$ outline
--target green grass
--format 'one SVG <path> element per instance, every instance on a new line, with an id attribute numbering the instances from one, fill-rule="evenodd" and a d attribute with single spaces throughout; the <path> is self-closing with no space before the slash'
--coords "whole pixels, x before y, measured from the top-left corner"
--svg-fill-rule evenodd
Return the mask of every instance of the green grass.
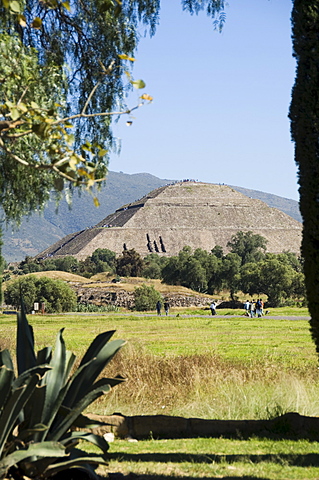
<path id="1" fill-rule="evenodd" d="M 112 361 L 108 369 L 109 376 L 119 373 L 129 377 L 126 383 L 114 389 L 110 395 L 94 404 L 93 413 L 109 414 L 115 411 L 128 415 L 159 414 L 221 419 L 252 419 L 269 418 L 288 411 L 295 411 L 303 415 L 319 416 L 319 375 L 317 358 L 310 334 L 308 321 L 302 318 L 291 320 L 267 317 L 252 319 L 241 316 L 223 317 L 201 316 L 158 317 L 154 315 L 110 314 L 103 315 L 87 315 L 27 316 L 34 329 L 37 348 L 53 344 L 59 329 L 65 327 L 64 337 L 69 350 L 81 355 L 95 336 L 102 331 L 116 329 L 115 338 L 128 339 L 128 344 Z M 119 439 L 111 444 L 109 472 L 133 473 L 145 479 L 169 480 L 178 478 L 279 479 L 319 479 L 319 444 L 305 440 L 291 441 L 278 441 L 261 439 L 231 440 L 221 438 L 215 439 L 151 440 L 132 443 Z M 14 316 L 0 315 L 1 340 L 0 346 L 13 349 L 17 322 Z M 285 315 L 295 315 L 290 308 Z"/>
<path id="2" fill-rule="evenodd" d="M 35 331 L 35 336 L 38 347 L 52 343 L 59 329 L 65 327 L 64 336 L 69 349 L 78 353 L 84 351 L 89 342 L 100 332 L 107 330 L 116 329 L 116 338 L 126 339 L 130 344 L 141 346 L 148 352 L 156 355 L 167 356 L 213 354 L 234 362 L 248 362 L 266 359 L 282 366 L 293 368 L 303 368 L 316 364 L 317 360 L 314 345 L 310 337 L 308 320 L 302 319 L 291 320 L 279 319 L 273 319 L 266 316 L 261 319 L 244 317 L 219 318 L 210 316 L 206 317 L 168 317 L 124 315 L 111 313 L 104 315 L 57 315 L 53 316 L 29 315 L 29 320 Z M 0 322 L 2 337 L 15 338 L 16 316 L 0 315 Z"/>
<path id="3" fill-rule="evenodd" d="M 108 468 L 100 468 L 100 474 L 120 472 L 124 474 L 134 474 L 141 478 L 149 479 L 153 478 L 159 480 L 185 478 L 236 479 L 243 478 L 247 479 L 288 480 L 319 479 L 319 444 L 305 440 L 293 441 L 281 441 L 253 438 L 249 440 L 238 440 L 206 438 L 198 439 L 151 440 L 132 443 L 118 439 L 110 445 L 110 460 Z"/>

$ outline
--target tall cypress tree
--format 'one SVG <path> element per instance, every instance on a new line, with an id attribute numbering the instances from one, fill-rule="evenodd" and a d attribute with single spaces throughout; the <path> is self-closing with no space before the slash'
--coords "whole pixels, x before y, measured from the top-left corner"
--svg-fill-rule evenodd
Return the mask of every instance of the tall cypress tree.
<path id="1" fill-rule="evenodd" d="M 319 355 L 319 0 L 295 0 L 292 13 L 292 32 L 294 55 L 297 61 L 297 69 L 295 82 L 292 93 L 292 100 L 290 110 L 291 130 L 292 138 L 295 143 L 295 160 L 298 167 L 300 202 L 300 207 L 303 223 L 302 254 L 304 258 L 304 265 L 306 280 L 306 286 L 309 309 L 311 317 L 310 323 L 312 336 Z"/>

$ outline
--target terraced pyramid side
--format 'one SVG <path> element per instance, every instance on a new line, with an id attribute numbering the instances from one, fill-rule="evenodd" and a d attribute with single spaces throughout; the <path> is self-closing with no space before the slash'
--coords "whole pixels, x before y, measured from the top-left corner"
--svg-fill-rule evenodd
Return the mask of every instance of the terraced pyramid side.
<path id="1" fill-rule="evenodd" d="M 36 258 L 43 258 L 50 255 L 59 256 L 72 255 L 79 259 L 83 259 L 90 255 L 98 248 L 107 248 L 119 254 L 125 249 L 133 248 L 143 256 L 153 252 L 169 256 L 175 255 L 186 245 L 194 248 L 202 248 L 209 251 L 216 245 L 220 245 L 226 250 L 227 242 L 239 231 L 252 231 L 265 237 L 268 241 L 267 250 L 274 253 L 289 251 L 299 254 L 301 241 L 302 224 L 277 209 L 268 207 L 264 202 L 250 198 L 228 186 L 224 185 L 193 182 L 180 182 L 156 189 L 141 199 L 123 206 L 94 226 L 66 237 L 39 254 Z"/>

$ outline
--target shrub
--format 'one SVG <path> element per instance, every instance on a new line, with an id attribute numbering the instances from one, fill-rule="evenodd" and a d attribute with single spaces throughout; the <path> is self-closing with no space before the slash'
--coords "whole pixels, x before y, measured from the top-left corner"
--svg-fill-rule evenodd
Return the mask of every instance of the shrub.
<path id="1" fill-rule="evenodd" d="M 0 351 L 0 478 L 26 478 L 43 479 L 52 477 L 58 472 L 76 468 L 84 470 L 92 477 L 97 478 L 93 467 L 99 464 L 106 464 L 106 455 L 108 445 L 104 438 L 78 429 L 93 428 L 104 424 L 86 418 L 82 413 L 94 400 L 107 393 L 116 385 L 123 381 L 123 377 L 97 379 L 105 367 L 125 342 L 121 340 L 109 341 L 115 331 L 105 332 L 97 336 L 86 352 L 77 369 L 73 368 L 77 357 L 72 353 L 67 351 L 62 335 L 63 329 L 58 333 L 54 350 L 49 346 L 35 353 L 33 331 L 26 318 L 23 306 L 18 316 L 17 341 L 16 353 L 18 376 L 15 372 L 9 350 Z M 102 450 L 102 454 L 88 454 L 75 447 L 83 440 L 88 441 Z"/>
<path id="2" fill-rule="evenodd" d="M 76 294 L 66 283 L 61 280 L 52 279 L 45 277 L 37 278 L 34 276 L 28 276 L 14 281 L 7 286 L 5 293 L 5 300 L 8 305 L 12 305 L 16 307 L 20 306 L 20 291 L 23 295 L 27 312 L 31 312 L 35 302 L 45 303 L 45 308 L 48 313 L 58 313 L 66 311 L 76 311 Z"/>
<path id="3" fill-rule="evenodd" d="M 144 284 L 140 287 L 135 287 L 134 294 L 135 310 L 140 311 L 155 310 L 157 301 L 162 301 L 162 297 L 160 293 L 152 286 L 148 286 Z"/>

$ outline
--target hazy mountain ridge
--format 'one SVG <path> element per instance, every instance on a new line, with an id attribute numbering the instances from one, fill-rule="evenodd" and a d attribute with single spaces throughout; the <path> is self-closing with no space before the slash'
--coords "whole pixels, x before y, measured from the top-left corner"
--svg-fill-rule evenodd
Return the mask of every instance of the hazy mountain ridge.
<path id="1" fill-rule="evenodd" d="M 97 193 L 100 203 L 100 207 L 96 208 L 93 203 L 92 196 L 85 192 L 74 195 L 71 209 L 65 200 L 61 201 L 57 213 L 55 201 L 51 200 L 41 215 L 34 213 L 27 219 L 23 220 L 21 227 L 17 230 L 10 228 L 3 232 L 3 255 L 7 261 L 21 261 L 26 255 L 33 256 L 45 249 L 67 234 L 82 230 L 97 223 L 123 205 L 137 200 L 156 188 L 172 182 L 172 180 L 162 179 L 146 173 L 128 174 L 110 171 L 106 183 L 101 192 Z M 262 200 L 270 206 L 277 208 L 299 221 L 301 221 L 298 202 L 274 195 L 258 191 L 232 186 L 236 190 L 250 197 Z"/>

